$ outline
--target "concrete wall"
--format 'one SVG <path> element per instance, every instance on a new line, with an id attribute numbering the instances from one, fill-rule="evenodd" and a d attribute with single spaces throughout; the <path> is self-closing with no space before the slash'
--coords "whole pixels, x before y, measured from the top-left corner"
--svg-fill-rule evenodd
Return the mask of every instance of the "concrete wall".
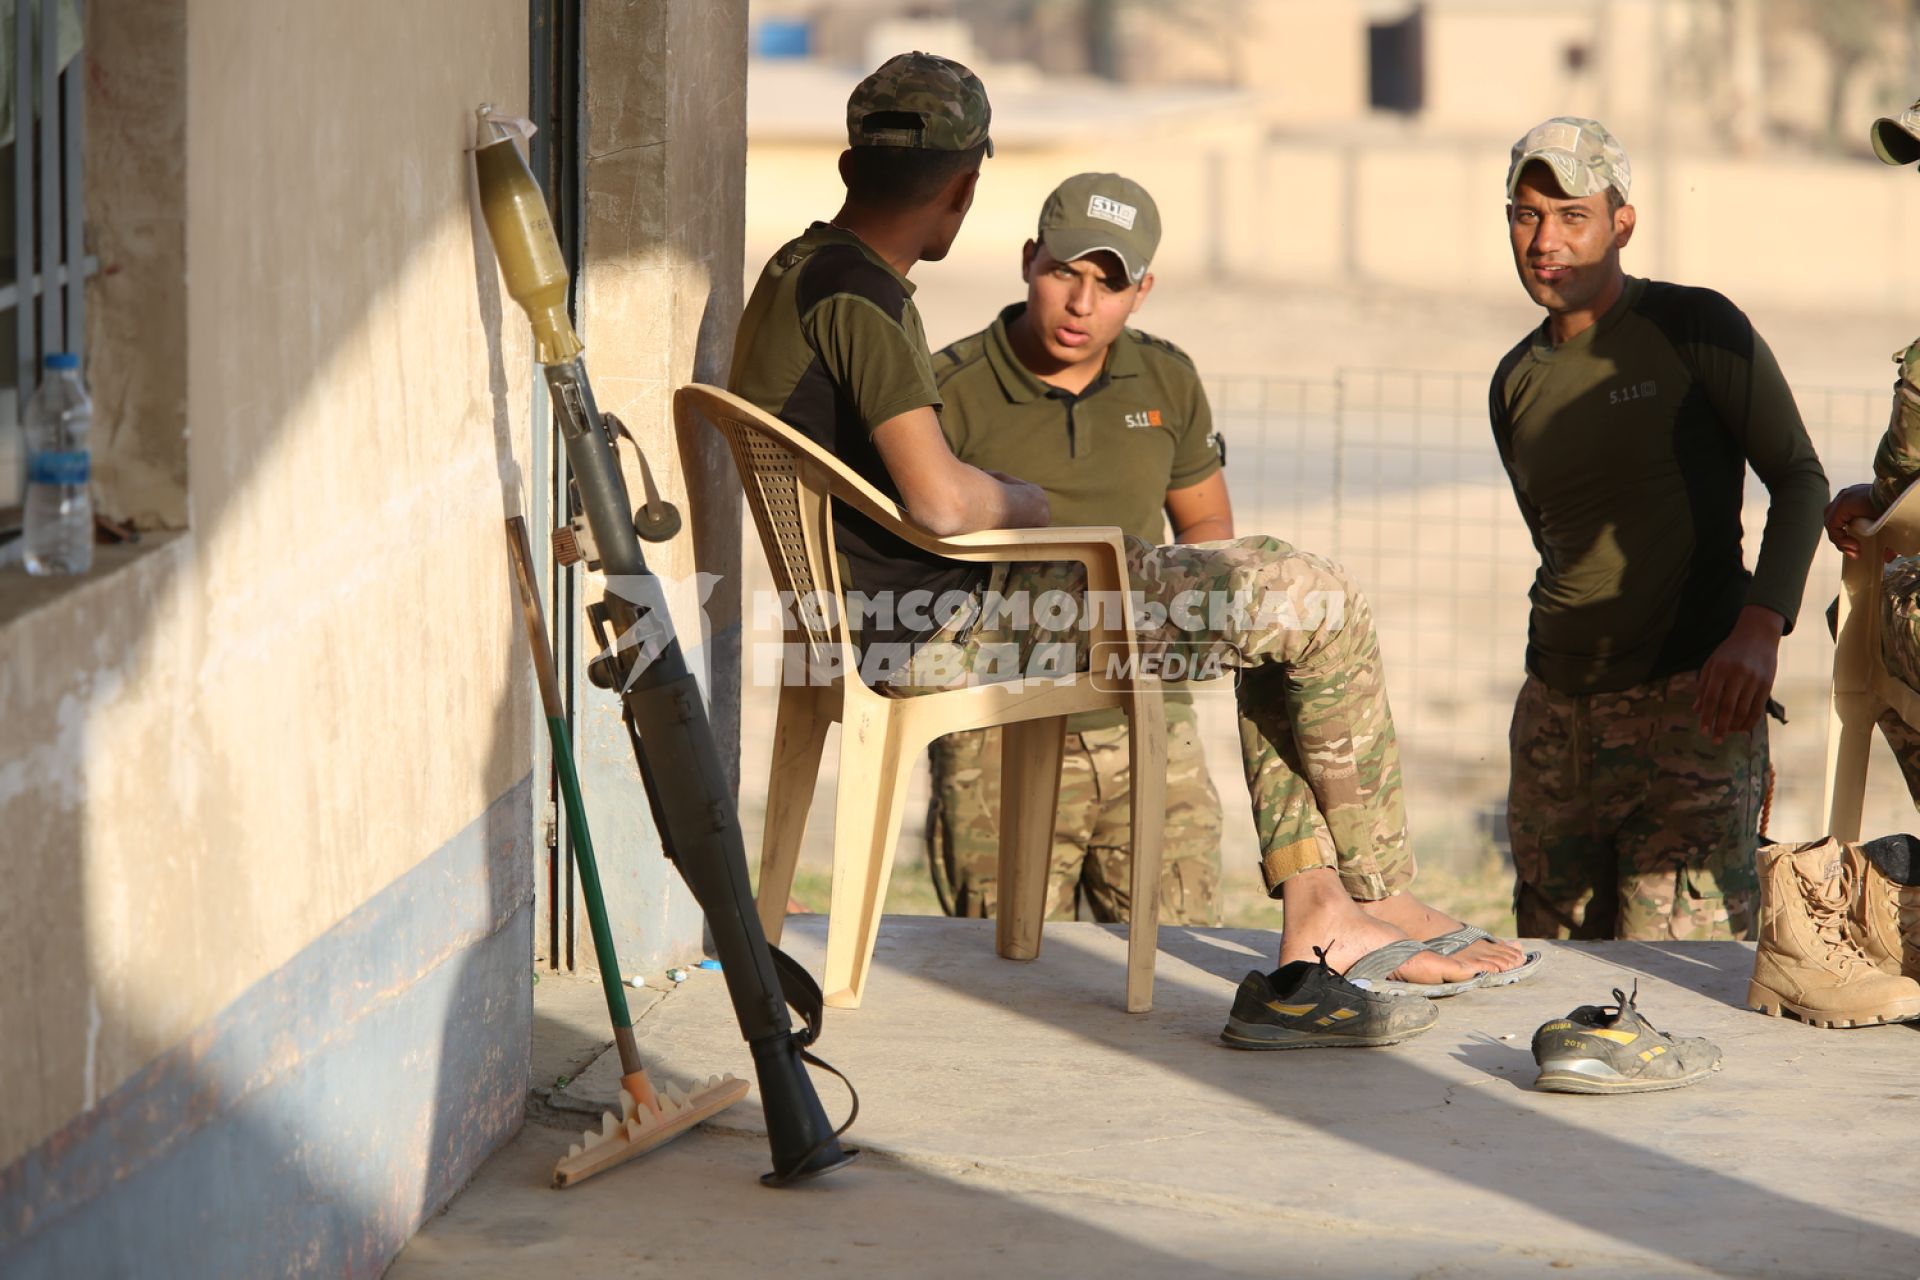
<path id="1" fill-rule="evenodd" d="M 1349 120 L 1366 115 L 1369 99 L 1369 78 L 1366 7 L 1355 0 L 1263 0 L 1247 10 L 1244 35 L 1235 52 L 1241 84 L 1260 89 L 1263 113 L 1292 127 Z"/>
<path id="2" fill-rule="evenodd" d="M 501 543 L 503 450 L 525 451 L 530 361 L 523 323 L 503 323 L 490 259 L 469 212 L 467 156 L 475 104 L 526 102 L 528 10 L 524 0 L 347 0 L 298 6 L 241 0 L 92 0 L 89 116 L 153 112 L 152 129 L 91 156 L 92 222 L 106 257 L 137 257 L 140 273 L 104 273 L 90 302 L 99 337 L 88 374 L 122 431 L 185 438 L 181 470 L 157 447 L 148 479 L 185 481 L 183 502 L 134 502 L 188 531 L 105 561 L 86 581 L 0 587 L 0 823 L 9 883 L 0 900 L 0 1077 L 0 1272 L 10 1275 L 376 1274 L 410 1231 L 518 1121 L 526 1089 L 531 912 L 530 687 Z"/>
<path id="3" fill-rule="evenodd" d="M 724 383 L 742 303 L 742 225 L 745 172 L 746 0 L 588 0 L 584 30 L 586 61 L 585 263 L 580 284 L 582 331 L 599 406 L 621 418 L 645 447 L 659 485 L 686 517 L 685 532 L 668 544 L 645 547 L 650 568 L 669 582 L 669 601 L 690 666 L 702 679 L 723 761 L 737 789 L 739 745 L 741 490 L 730 459 L 717 433 L 703 426 L 685 441 L 675 437 L 670 393 L 685 382 Z M 699 955 L 703 922 L 689 892 L 662 856 L 616 699 L 589 689 L 577 721 L 577 754 L 621 961 L 628 973 L 652 973 Z M 619 451 L 635 501 L 645 492 L 631 449 Z"/>

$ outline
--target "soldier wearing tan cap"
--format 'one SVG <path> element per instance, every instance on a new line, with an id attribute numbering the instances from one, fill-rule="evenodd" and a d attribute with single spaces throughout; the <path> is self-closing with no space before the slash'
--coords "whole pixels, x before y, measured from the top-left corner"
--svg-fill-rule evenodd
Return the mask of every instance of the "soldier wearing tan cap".
<path id="1" fill-rule="evenodd" d="M 1025 300 L 1004 308 L 989 326 L 934 356 L 943 430 L 957 457 L 981 468 L 1016 473 L 1046 490 L 1055 524 L 1114 525 L 1146 542 L 1202 542 L 1233 537 L 1232 512 L 1210 408 L 1191 359 L 1171 344 L 1127 326 L 1155 286 L 1150 266 L 1162 235 L 1158 207 L 1142 185 L 1112 173 L 1083 173 L 1063 181 L 1043 202 L 1034 237 L 1020 251 Z M 1118 923 L 1131 919 L 1128 734 L 1124 717 L 1115 709 L 1070 718 L 1058 804 L 1048 898 L 1049 913 Z M 927 832 L 930 868 L 948 914 L 989 917 L 996 911 L 1000 749 L 997 729 L 942 737 L 930 749 L 932 785 Z M 1222 808 L 1206 768 L 1191 694 L 1168 693 L 1167 819 L 1162 858 L 1160 918 L 1169 923 L 1216 924 Z"/>
<path id="2" fill-rule="evenodd" d="M 1717 292 L 1627 277 L 1620 262 L 1636 226 L 1626 154 L 1597 121 L 1561 116 L 1533 128 L 1513 148 L 1506 183 L 1510 245 L 1523 288 L 1548 314 L 1500 363 L 1489 394 L 1494 439 L 1542 561 L 1533 587 L 1525 681 L 1513 716 L 1508 820 L 1516 866 L 1516 914 L 1522 936 L 1651 939 L 1751 937 L 1754 926 L 1756 829 L 1767 769 L 1765 717 L 1781 637 L 1797 614 L 1826 496 L 1826 480 L 1779 365 L 1744 314 Z M 1751 574 L 1742 563 L 1741 493 L 1749 464 L 1771 494 L 1766 525 Z"/>

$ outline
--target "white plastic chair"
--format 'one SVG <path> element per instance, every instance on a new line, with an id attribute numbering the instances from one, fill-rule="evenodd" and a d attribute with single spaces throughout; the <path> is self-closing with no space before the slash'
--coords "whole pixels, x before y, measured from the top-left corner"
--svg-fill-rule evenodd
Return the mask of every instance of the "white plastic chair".
<path id="1" fill-rule="evenodd" d="M 910 771 L 933 739 L 949 733 L 994 726 L 1004 727 L 996 949 L 1002 957 L 1029 961 L 1039 954 L 1067 715 L 1120 706 L 1131 724 L 1132 913 L 1128 933 L 1126 1008 L 1139 1013 L 1151 1009 L 1165 798 L 1165 720 L 1158 680 L 1139 674 L 1138 641 L 1123 610 L 1094 610 L 1089 641 L 1096 653 L 1126 652 L 1128 678 L 1095 682 L 1082 673 L 1058 679 L 984 684 L 905 697 L 885 696 L 861 681 L 853 645 L 841 624 L 843 602 L 830 503 L 840 501 L 917 546 L 958 562 L 1077 561 L 1086 567 L 1088 590 L 1125 600 L 1130 587 L 1122 538 L 1116 528 L 1078 527 L 987 531 L 939 539 L 911 524 L 896 505 L 814 441 L 723 389 L 689 384 L 674 394 L 675 422 L 684 440 L 702 418 L 721 432 L 734 456 L 776 587 L 798 603 L 789 616 L 788 653 L 801 646 L 816 665 L 848 674 L 818 684 L 786 677 L 779 692 L 758 897 L 760 918 L 769 940 L 779 941 L 828 726 L 841 722 L 832 898 L 823 986 L 827 1005 L 858 1007 L 864 991 L 900 830 Z"/>
<path id="2" fill-rule="evenodd" d="M 1836 633 L 1824 804 L 1830 837 L 1853 842 L 1860 836 L 1868 760 L 1874 724 L 1883 710 L 1891 709 L 1909 726 L 1920 727 L 1920 694 L 1889 671 L 1884 660 L 1885 562 L 1889 554 L 1906 557 L 1920 552 L 1920 486 L 1908 487 L 1876 521 L 1855 520 L 1851 530 L 1861 543 L 1858 558 L 1843 560 Z"/>

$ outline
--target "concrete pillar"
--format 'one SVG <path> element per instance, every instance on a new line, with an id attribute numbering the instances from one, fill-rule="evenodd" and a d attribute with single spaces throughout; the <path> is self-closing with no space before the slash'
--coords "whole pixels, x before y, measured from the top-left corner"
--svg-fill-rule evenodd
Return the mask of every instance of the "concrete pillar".
<path id="1" fill-rule="evenodd" d="M 676 441 L 671 418 L 671 391 L 689 381 L 724 383 L 741 302 L 745 166 L 746 0 L 587 0 L 584 25 L 586 154 L 583 179 L 586 220 L 579 311 L 599 405 L 623 419 L 646 451 L 657 482 L 687 518 L 685 531 L 670 544 L 648 547 L 649 566 L 670 581 L 669 601 L 690 665 L 701 675 L 725 766 L 737 792 L 739 747 L 741 494 L 732 466 L 716 435 Z M 628 973 L 652 973 L 698 953 L 702 920 L 689 894 L 663 855 L 614 697 L 588 688 L 577 721 L 579 765 L 618 949 Z M 621 451 L 630 490 L 638 497 L 642 480 L 630 450 Z"/>
<path id="2" fill-rule="evenodd" d="M 88 8 L 86 66 L 115 70 L 92 81 L 85 108 L 84 139 L 89 186 L 86 200 L 88 248 L 101 264 L 87 288 L 86 314 L 89 365 L 104 372 L 93 380 L 95 494 L 102 514 L 149 530 L 187 527 L 186 293 L 176 283 L 186 277 L 186 132 L 187 16 L 185 0 L 98 0 Z"/>

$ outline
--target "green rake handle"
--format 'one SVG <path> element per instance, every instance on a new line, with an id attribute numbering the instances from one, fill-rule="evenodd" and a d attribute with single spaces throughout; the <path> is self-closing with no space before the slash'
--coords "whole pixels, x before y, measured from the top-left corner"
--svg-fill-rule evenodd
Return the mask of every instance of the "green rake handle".
<path id="1" fill-rule="evenodd" d="M 642 1070 L 632 1035 L 632 1018 L 627 1004 L 561 702 L 555 668 L 535 582 L 531 549 L 524 518 L 515 515 L 506 521 L 507 539 L 551 742 L 562 798 L 566 809 L 582 894 L 585 899 L 600 975 L 625 1075 Z"/>

